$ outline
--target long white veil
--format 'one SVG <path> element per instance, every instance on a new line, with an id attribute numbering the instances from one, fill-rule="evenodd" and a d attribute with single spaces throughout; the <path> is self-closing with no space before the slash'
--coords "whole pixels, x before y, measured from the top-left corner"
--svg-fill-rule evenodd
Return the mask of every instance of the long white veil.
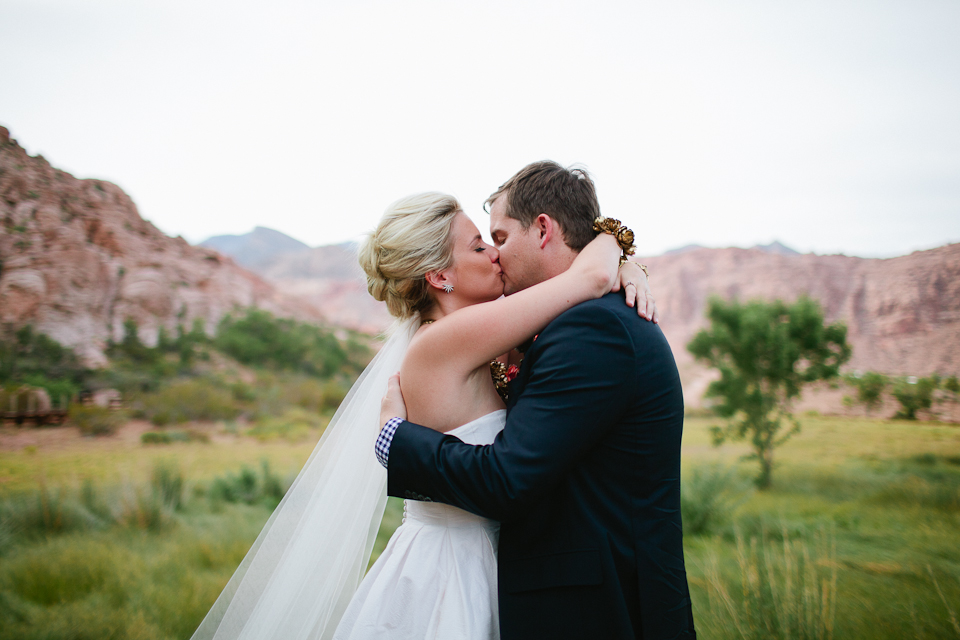
<path id="1" fill-rule="evenodd" d="M 366 569 L 386 503 L 386 472 L 375 458 L 374 447 L 379 430 L 379 409 L 389 376 L 399 370 L 401 361 L 419 324 L 416 317 L 401 323 L 349 392 L 310 457 L 191 640 L 279 639 L 286 640 L 331 638 Z"/>

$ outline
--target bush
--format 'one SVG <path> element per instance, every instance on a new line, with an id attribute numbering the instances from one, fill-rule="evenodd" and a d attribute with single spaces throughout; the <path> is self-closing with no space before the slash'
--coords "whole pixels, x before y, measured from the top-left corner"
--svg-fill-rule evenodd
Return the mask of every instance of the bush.
<path id="1" fill-rule="evenodd" d="M 931 377 L 926 378 L 900 378 L 894 385 L 892 393 L 902 407 L 893 417 L 900 419 L 917 420 L 917 411 L 929 409 L 932 405 L 933 393 L 938 385 L 938 379 Z"/>
<path id="2" fill-rule="evenodd" d="M 289 487 L 270 469 L 268 461 L 264 459 L 261 464 L 261 478 L 257 475 L 256 471 L 246 466 L 241 467 L 239 474 L 229 474 L 225 476 L 216 478 L 210 487 L 209 496 L 212 502 L 244 503 L 248 504 L 263 503 L 274 508 L 282 499 Z"/>
<path id="3" fill-rule="evenodd" d="M 103 520 L 75 500 L 70 499 L 63 490 L 50 491 L 45 485 L 35 492 L 11 497 L 0 502 L 0 520 L 2 531 L 1 535 L 8 543 L 15 537 L 36 537 L 101 528 L 104 524 Z"/>
<path id="4" fill-rule="evenodd" d="M 182 503 L 184 481 L 183 474 L 179 468 L 169 463 L 158 463 L 154 468 L 152 478 L 152 485 L 155 492 L 160 498 L 164 505 L 175 511 L 181 509 Z"/>
<path id="5" fill-rule="evenodd" d="M 889 383 L 888 378 L 882 374 L 874 372 L 867 372 L 863 374 L 851 375 L 845 376 L 844 381 L 856 389 L 857 394 L 856 398 L 850 398 L 851 403 L 858 402 L 864 405 L 868 416 L 882 404 L 883 398 L 883 394 Z M 847 397 L 844 397 L 844 403 L 847 404 Z"/>
<path id="6" fill-rule="evenodd" d="M 749 495 L 749 486 L 738 477 L 735 468 L 717 464 L 698 467 L 682 482 L 681 507 L 684 534 L 705 535 L 716 533 L 729 519 L 733 512 Z"/>
<path id="7" fill-rule="evenodd" d="M 69 410 L 69 418 L 80 430 L 85 435 L 113 435 L 125 421 L 126 416 L 121 412 L 94 405 L 85 405 L 73 404 Z"/>
<path id="8" fill-rule="evenodd" d="M 330 381 L 324 385 L 323 392 L 322 408 L 328 410 L 335 411 L 342 403 L 349 391 L 341 385 L 334 381 Z"/>
<path id="9" fill-rule="evenodd" d="M 0 383 L 9 382 L 26 382 L 26 378 L 31 377 L 36 380 L 38 377 L 48 382 L 61 381 L 69 383 L 72 388 L 79 388 L 89 371 L 80 364 L 79 359 L 73 351 L 45 335 L 34 331 L 28 324 L 10 335 L 9 331 L 0 332 Z M 35 386 L 47 387 L 43 383 Z"/>
<path id="10" fill-rule="evenodd" d="M 140 411 L 155 425 L 162 426 L 173 423 L 181 423 L 193 420 L 202 420 L 209 421 L 233 419 L 239 415 L 241 410 L 237 405 L 230 391 L 207 379 L 194 379 L 175 382 L 155 393 L 142 396 L 138 402 Z"/>
<path id="11" fill-rule="evenodd" d="M 126 494 L 122 499 L 120 512 L 117 519 L 118 523 L 133 528 L 156 532 L 166 529 L 173 525 L 175 521 L 172 516 L 172 509 L 165 503 L 162 495 L 157 490 L 144 490 L 138 487 L 127 487 Z"/>
<path id="12" fill-rule="evenodd" d="M 197 430 L 191 429 L 185 430 L 174 430 L 152 431 L 144 432 L 140 438 L 142 444 L 171 444 L 177 442 L 196 442 L 209 443 L 210 439 L 207 434 Z"/>
<path id="13" fill-rule="evenodd" d="M 247 435 L 251 435 L 262 441 L 277 438 L 282 438 L 292 441 L 302 440 L 310 437 L 311 431 L 326 426 L 327 421 L 318 414 L 309 412 L 302 409 L 290 409 L 281 416 L 276 418 L 267 417 L 261 418 L 253 428 L 247 431 Z"/>
<path id="14" fill-rule="evenodd" d="M 7 573 L 13 592 L 21 598 L 30 602 L 48 606 L 80 600 L 93 592 L 102 590 L 107 582 L 118 578 L 121 569 L 116 550 L 108 546 L 94 543 L 80 544 L 59 542 L 50 548 L 33 549 L 20 556 L 11 559 Z"/>
<path id="15" fill-rule="evenodd" d="M 268 312 L 257 309 L 249 309 L 244 317 L 236 318 L 229 314 L 221 320 L 214 344 L 219 350 L 247 365 L 267 365 L 275 369 L 297 371 L 316 376 L 327 377 L 346 369 L 355 369 L 354 365 L 344 347 L 332 333 L 317 326 L 288 319 L 276 318 Z M 356 346 L 351 344 L 351 349 L 355 350 Z"/>

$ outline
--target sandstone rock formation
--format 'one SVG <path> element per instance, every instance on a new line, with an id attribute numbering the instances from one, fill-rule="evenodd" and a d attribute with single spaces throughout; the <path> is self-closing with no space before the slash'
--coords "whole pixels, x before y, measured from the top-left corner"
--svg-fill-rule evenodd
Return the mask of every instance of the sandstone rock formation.
<path id="1" fill-rule="evenodd" d="M 803 293 L 821 302 L 828 321 L 845 321 L 854 354 L 846 369 L 876 371 L 894 375 L 960 374 L 960 243 L 892 259 L 867 259 L 837 255 L 801 255 L 778 242 L 749 249 L 712 249 L 694 246 L 643 260 L 652 268 L 652 287 L 662 315 L 661 327 L 671 343 L 687 389 L 687 400 L 696 405 L 709 380 L 709 372 L 694 363 L 685 346 L 704 323 L 704 313 L 710 296 L 793 300 Z M 307 297 L 331 322 L 369 331 L 383 330 L 391 322 L 383 304 L 373 301 L 366 291 L 364 276 L 356 261 L 355 246 L 345 243 L 285 254 L 279 253 L 260 267 L 258 273 L 285 292 Z"/>
<path id="2" fill-rule="evenodd" d="M 700 249 L 677 255 L 667 255 L 646 259 L 653 275 L 651 281 L 663 317 L 662 326 L 680 363 L 692 361 L 684 346 L 704 323 L 704 313 L 710 295 L 747 300 L 752 298 L 793 300 L 803 293 L 821 302 L 827 321 L 842 321 L 848 325 L 848 338 L 854 349 L 848 368 L 898 374 L 960 373 L 960 243 L 890 259 L 867 259 L 837 255 L 787 255 L 740 249 Z"/>
<path id="3" fill-rule="evenodd" d="M 231 259 L 212 250 L 190 246 L 183 238 L 170 238 L 141 218 L 133 201 L 118 187 L 102 180 L 81 180 L 54 168 L 42 156 L 31 157 L 0 126 L 0 324 L 17 327 L 30 323 L 63 344 L 73 347 L 91 365 L 103 364 L 107 338 L 120 339 L 125 318 L 133 318 L 139 325 L 142 340 L 152 345 L 162 325 L 173 333 L 178 323 L 189 325 L 199 318 L 211 332 L 221 317 L 235 307 L 258 306 L 283 315 L 318 319 L 317 311 L 308 304 L 284 295 L 259 277 L 237 266 Z"/>

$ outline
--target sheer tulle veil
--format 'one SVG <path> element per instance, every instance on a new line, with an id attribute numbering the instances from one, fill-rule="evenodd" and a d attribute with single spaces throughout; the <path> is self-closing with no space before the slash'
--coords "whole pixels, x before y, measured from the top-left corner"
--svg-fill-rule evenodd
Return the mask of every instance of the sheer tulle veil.
<path id="1" fill-rule="evenodd" d="M 379 430 L 379 409 L 389 376 L 397 371 L 420 321 L 416 316 L 399 324 L 344 400 L 305 465 L 191 640 L 278 639 L 330 639 L 365 572 L 386 503 L 386 473 L 375 458 L 374 446 Z"/>

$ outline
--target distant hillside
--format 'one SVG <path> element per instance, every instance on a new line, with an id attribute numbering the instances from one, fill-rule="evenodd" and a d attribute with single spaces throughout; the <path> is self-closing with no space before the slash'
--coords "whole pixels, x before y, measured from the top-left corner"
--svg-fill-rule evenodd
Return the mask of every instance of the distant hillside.
<path id="1" fill-rule="evenodd" d="M 212 237 L 202 242 L 198 246 L 210 248 L 233 258 L 237 263 L 246 268 L 256 270 L 270 263 L 278 257 L 303 251 L 309 250 L 309 246 L 304 243 L 278 231 L 258 226 L 250 233 L 239 235 L 221 235 Z"/>
<path id="2" fill-rule="evenodd" d="M 202 320 L 210 331 L 234 307 L 258 306 L 279 314 L 319 320 L 319 313 L 308 304 L 279 292 L 277 288 L 212 250 L 190 246 L 183 238 L 169 238 L 140 216 L 133 201 L 117 186 L 101 180 L 80 180 L 51 166 L 42 156 L 32 157 L 0 126 L 0 324 L 15 328 L 29 323 L 67 346 L 74 347 L 89 365 L 102 363 L 107 339 L 121 339 L 124 319 L 131 318 L 138 323 L 142 340 L 153 345 L 161 325 L 174 334 L 179 323 L 189 327 L 195 318 Z"/>
<path id="3" fill-rule="evenodd" d="M 263 258 L 251 263 L 249 267 L 284 293 L 306 300 L 316 308 L 328 323 L 373 333 L 383 331 L 392 321 L 384 303 L 375 301 L 367 292 L 365 278 L 357 258 L 357 245 L 353 243 L 334 244 L 312 248 L 282 233 L 258 226 L 254 232 L 240 236 L 217 236 L 203 242 L 201 246 L 211 247 L 239 261 L 251 245 L 267 247 L 261 254 Z"/>
<path id="4" fill-rule="evenodd" d="M 782 255 L 800 255 L 800 253 L 778 241 L 765 245 L 755 245 L 750 249 L 758 250 L 766 253 L 770 253 Z M 702 245 L 694 244 L 689 244 L 667 251 L 662 255 L 677 255 L 700 249 L 706 249 Z"/>
<path id="5" fill-rule="evenodd" d="M 705 325 L 704 314 L 709 297 L 715 295 L 728 299 L 795 299 L 803 293 L 821 302 L 828 320 L 846 322 L 853 353 L 847 369 L 872 370 L 895 375 L 960 374 L 960 243 L 890 259 L 868 259 L 844 256 L 788 255 L 764 252 L 756 249 L 703 249 L 644 259 L 652 271 L 651 283 L 662 314 L 661 327 L 671 344 L 683 377 L 688 399 L 695 402 L 706 387 L 709 374 L 694 364 L 685 347 L 698 329 Z"/>

